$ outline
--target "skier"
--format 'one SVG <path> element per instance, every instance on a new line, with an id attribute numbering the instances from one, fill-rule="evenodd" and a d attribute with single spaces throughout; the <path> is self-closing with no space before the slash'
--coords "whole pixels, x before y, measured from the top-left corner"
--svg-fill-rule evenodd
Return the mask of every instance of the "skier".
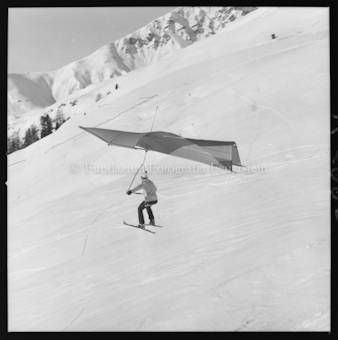
<path id="1" fill-rule="evenodd" d="M 155 222 L 153 214 L 151 208 L 151 206 L 157 203 L 157 197 L 156 193 L 157 189 L 155 185 L 152 181 L 148 179 L 147 172 L 144 173 L 146 174 L 142 175 L 141 174 L 141 179 L 142 183 L 132 189 L 127 191 L 127 195 L 131 195 L 130 194 L 140 190 L 141 189 L 143 189 L 145 198 L 145 200 L 139 205 L 138 210 L 138 215 L 139 223 L 138 227 L 144 229 L 145 227 L 144 220 L 143 211 L 146 207 L 150 221 L 150 225 L 155 225 Z"/>

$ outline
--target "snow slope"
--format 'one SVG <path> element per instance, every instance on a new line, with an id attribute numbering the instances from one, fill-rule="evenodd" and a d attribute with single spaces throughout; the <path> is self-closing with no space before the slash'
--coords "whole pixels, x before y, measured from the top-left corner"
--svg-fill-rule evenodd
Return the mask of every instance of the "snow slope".
<path id="1" fill-rule="evenodd" d="M 112 80 L 91 85 L 83 91 L 76 113 L 54 133 L 8 157 L 8 309 L 10 331 L 283 331 L 330 331 L 330 240 L 329 199 L 330 195 L 329 130 L 329 45 L 328 12 L 327 8 L 260 8 L 242 18 L 244 23 L 179 51 L 154 64 L 119 77 L 119 90 L 93 102 L 97 94 L 113 91 L 116 83 Z M 193 162 L 151 152 L 145 161 L 151 176 L 158 188 L 159 203 L 153 208 L 156 220 L 163 228 L 150 227 L 156 235 L 124 226 L 121 221 L 137 222 L 137 207 L 141 200 L 139 195 L 124 195 L 134 175 L 129 169 L 141 165 L 144 156 L 143 152 L 109 146 L 77 127 L 81 125 L 142 132 L 150 129 L 157 109 L 153 130 L 167 130 L 187 137 L 236 141 L 245 169 L 235 168 L 236 173 L 221 173 L 201 164 L 191 173 Z M 173 173 L 182 166 L 186 167 L 181 175 Z M 114 166 L 121 168 L 109 173 L 107 169 Z M 270 39 L 273 32 L 278 39 Z"/>

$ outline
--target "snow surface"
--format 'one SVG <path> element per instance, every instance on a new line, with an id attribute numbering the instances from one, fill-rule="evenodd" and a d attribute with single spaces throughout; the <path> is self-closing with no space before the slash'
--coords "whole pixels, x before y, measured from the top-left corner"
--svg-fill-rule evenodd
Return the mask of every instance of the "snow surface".
<path id="1" fill-rule="evenodd" d="M 54 133 L 31 145 L 8 156 L 8 331 L 330 331 L 330 190 L 329 93 L 330 89 L 328 8 L 260 8 L 239 20 L 234 27 L 169 55 L 161 61 L 118 78 L 119 90 L 114 92 L 116 80 L 112 79 L 91 85 L 82 91 L 82 100 L 73 109 L 72 117 Z M 198 171 L 177 175 L 171 170 L 183 166 L 191 168 L 195 163 L 170 156 L 149 152 L 146 159 L 149 175 L 158 188 L 159 202 L 153 209 L 157 223 L 164 228 L 150 227 L 156 235 L 122 225 L 122 220 L 137 224 L 137 209 L 142 197 L 125 194 L 134 175 L 127 167 L 138 167 L 143 161 L 144 152 L 109 146 L 77 127 L 82 126 L 144 132 L 149 130 L 155 117 L 153 130 L 164 130 L 194 138 L 236 141 L 244 169 L 234 168 L 237 173 L 222 173 L 198 163 Z M 127 168 L 110 173 L 101 170 L 113 165 Z M 111 91 L 97 102 L 92 98 Z M 137 175 L 134 186 L 140 181 Z"/>

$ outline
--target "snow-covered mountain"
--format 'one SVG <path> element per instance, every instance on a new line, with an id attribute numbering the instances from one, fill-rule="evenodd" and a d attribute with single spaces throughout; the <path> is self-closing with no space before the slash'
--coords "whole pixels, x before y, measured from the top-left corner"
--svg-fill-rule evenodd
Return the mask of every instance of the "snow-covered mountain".
<path id="1" fill-rule="evenodd" d="M 139 68 L 152 64 L 172 52 L 190 45 L 222 30 L 229 23 L 253 11 L 256 7 L 181 7 L 157 19 L 135 32 L 104 46 L 90 55 L 52 72 L 43 73 L 9 74 L 8 97 L 8 110 L 10 114 L 18 114 L 41 108 L 46 107 L 91 84 L 117 77 Z"/>
<path id="2" fill-rule="evenodd" d="M 8 318 L 10 331 L 331 331 L 330 285 L 330 65 L 329 54 L 330 40 L 328 7 L 258 8 L 232 22 L 216 34 L 170 54 L 147 66 L 136 69 L 122 76 L 91 84 L 44 109 L 48 112 L 60 110 L 71 118 L 52 134 L 8 156 Z M 235 173 L 222 173 L 185 159 L 148 151 L 146 158 L 143 151 L 110 146 L 84 131 L 79 126 L 138 132 L 167 131 L 190 138 L 236 141 L 243 168 L 234 168 Z M 137 208 L 143 196 L 125 194 L 135 175 L 131 169 L 138 168 L 143 160 L 158 189 L 159 203 L 153 207 L 156 222 L 163 228 L 151 227 L 156 235 L 122 225 L 123 220 L 137 224 Z M 28 119 L 36 114 L 37 110 L 22 115 Z M 132 186 L 139 184 L 140 178 L 136 176 Z"/>
<path id="3" fill-rule="evenodd" d="M 18 115 L 39 108 L 47 107 L 55 103 L 55 100 L 52 93 L 53 75 L 52 73 L 36 73 L 24 74 L 8 74 L 8 90 L 7 94 L 8 98 L 8 115 Z"/>

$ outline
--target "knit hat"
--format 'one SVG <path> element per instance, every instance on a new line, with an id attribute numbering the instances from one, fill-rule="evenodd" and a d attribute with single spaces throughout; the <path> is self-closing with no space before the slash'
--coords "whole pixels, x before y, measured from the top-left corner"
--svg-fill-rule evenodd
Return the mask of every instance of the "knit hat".
<path id="1" fill-rule="evenodd" d="M 142 174 L 141 175 L 141 179 L 148 179 L 147 171 L 146 171 Z"/>

